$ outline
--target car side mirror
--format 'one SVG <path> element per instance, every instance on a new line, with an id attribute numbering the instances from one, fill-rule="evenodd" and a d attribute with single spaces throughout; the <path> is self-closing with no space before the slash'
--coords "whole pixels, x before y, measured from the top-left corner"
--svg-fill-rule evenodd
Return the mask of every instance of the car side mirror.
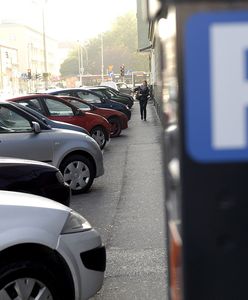
<path id="1" fill-rule="evenodd" d="M 103 96 L 101 99 L 102 103 L 106 103 L 106 100 Z"/>
<path id="2" fill-rule="evenodd" d="M 37 134 L 41 132 L 40 124 L 38 122 L 34 122 L 33 120 L 32 124 L 32 128 L 35 134 L 36 133 Z"/>
<path id="3" fill-rule="evenodd" d="M 75 113 L 75 116 L 84 116 L 85 115 L 85 111 L 84 113 L 81 109 L 77 109 Z"/>

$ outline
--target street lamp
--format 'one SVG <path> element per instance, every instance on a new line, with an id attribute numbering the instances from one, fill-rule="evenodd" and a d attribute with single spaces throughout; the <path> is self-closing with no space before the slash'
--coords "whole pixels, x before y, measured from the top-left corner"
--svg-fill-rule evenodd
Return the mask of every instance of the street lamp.
<path id="1" fill-rule="evenodd" d="M 78 43 L 77 49 L 78 55 L 78 65 L 79 77 L 80 85 L 82 85 L 82 76 L 84 73 L 85 68 L 83 67 L 85 66 L 84 61 L 84 55 L 83 50 L 84 50 L 87 63 L 88 65 L 88 53 L 86 48 L 82 45 L 81 45 L 79 41 L 77 41 Z"/>
<path id="2" fill-rule="evenodd" d="M 78 44 L 77 48 L 78 56 L 78 71 L 79 77 L 80 87 L 82 83 L 81 70 L 81 51 L 80 42 L 78 41 L 77 40 Z"/>
<path id="3" fill-rule="evenodd" d="M 44 76 L 45 90 L 49 89 L 48 88 L 48 78 L 47 61 L 47 57 L 46 44 L 46 40 L 45 23 L 45 4 L 47 1 L 48 0 L 44 0 L 42 7 L 42 19 L 43 35 L 43 45 L 44 61 Z"/>
<path id="4" fill-rule="evenodd" d="M 104 80 L 104 64 L 103 49 L 103 35 L 101 32 L 101 77 L 103 83 Z"/>
<path id="5" fill-rule="evenodd" d="M 42 28 L 43 46 L 43 52 L 44 66 L 44 70 L 43 75 L 45 88 L 47 91 L 48 87 L 48 76 L 47 61 L 47 57 L 46 40 L 45 22 L 45 5 L 47 2 L 47 0 L 43 0 L 41 5 L 42 15 Z M 40 2 L 36 0 L 33 0 L 32 3 L 40 5 Z"/>

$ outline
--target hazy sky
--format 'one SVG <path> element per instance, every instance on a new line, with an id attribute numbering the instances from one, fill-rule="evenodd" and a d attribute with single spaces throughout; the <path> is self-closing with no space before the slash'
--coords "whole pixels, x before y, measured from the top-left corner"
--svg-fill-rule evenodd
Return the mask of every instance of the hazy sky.
<path id="1" fill-rule="evenodd" d="M 59 40 L 78 40 L 83 41 L 100 33 L 110 29 L 113 22 L 117 17 L 129 11 L 136 11 L 136 0 L 53 0 L 0 0 L 0 20 L 17 21 L 25 24 L 34 26 L 38 29 L 42 30 L 42 2 L 47 1 L 45 8 L 45 16 L 46 32 Z"/>

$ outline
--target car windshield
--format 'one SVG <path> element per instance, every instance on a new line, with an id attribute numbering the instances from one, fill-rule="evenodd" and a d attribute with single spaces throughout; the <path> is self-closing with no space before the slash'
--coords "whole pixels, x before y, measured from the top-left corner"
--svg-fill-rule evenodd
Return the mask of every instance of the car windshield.
<path id="1" fill-rule="evenodd" d="M 107 99 L 105 98 L 111 99 L 112 97 L 112 96 L 107 90 L 103 89 L 95 89 L 94 91 L 100 95 L 104 98 Z"/>
<path id="2" fill-rule="evenodd" d="M 85 111 L 90 111 L 91 109 L 89 105 L 80 101 L 73 99 L 66 99 L 66 101 L 67 101 L 78 108 Z"/>
<path id="3" fill-rule="evenodd" d="M 0 125 L 4 126 L 2 128 L 3 130 L 10 129 L 12 129 L 7 131 L 28 131 L 32 130 L 32 129 L 28 120 L 23 117 L 7 107 L 3 106 L 0 106 Z"/>

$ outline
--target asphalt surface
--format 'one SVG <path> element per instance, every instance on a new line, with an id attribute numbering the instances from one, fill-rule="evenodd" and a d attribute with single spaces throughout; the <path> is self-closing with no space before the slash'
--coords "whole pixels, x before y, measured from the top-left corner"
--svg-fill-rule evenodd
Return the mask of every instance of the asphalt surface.
<path id="1" fill-rule="evenodd" d="M 146 122 L 141 120 L 139 114 L 139 106 L 136 101 L 132 109 L 132 117 L 129 123 L 129 128 L 123 131 L 120 137 L 111 139 L 110 143 L 104 148 L 104 156 L 105 174 L 95 180 L 89 193 L 82 195 L 73 196 L 71 207 L 85 216 L 92 225 L 101 235 L 107 250 L 107 266 L 103 288 L 92 299 L 120 300 L 139 299 L 159 300 L 166 299 L 166 280 L 167 276 L 166 255 L 166 240 L 164 206 L 164 195 L 162 165 L 161 126 L 152 102 L 148 104 L 148 114 Z"/>

